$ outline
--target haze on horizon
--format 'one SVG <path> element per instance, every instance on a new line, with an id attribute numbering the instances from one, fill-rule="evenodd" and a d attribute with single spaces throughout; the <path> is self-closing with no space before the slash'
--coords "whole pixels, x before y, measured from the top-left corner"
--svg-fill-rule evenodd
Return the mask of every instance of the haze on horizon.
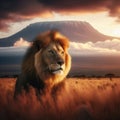
<path id="1" fill-rule="evenodd" d="M 107 35 L 116 36 L 120 37 L 120 16 L 119 18 L 120 10 L 120 1 L 118 0 L 100 0 L 102 1 L 94 0 L 90 0 L 92 1 L 86 0 L 73 0 L 75 1 L 69 0 L 60 1 L 48 0 L 22 0 L 11 1 L 7 0 L 0 0 L 0 38 L 6 37 L 11 35 L 22 29 L 31 23 L 42 21 L 67 20 L 76 20 L 89 22 L 92 26 L 102 33 Z"/>

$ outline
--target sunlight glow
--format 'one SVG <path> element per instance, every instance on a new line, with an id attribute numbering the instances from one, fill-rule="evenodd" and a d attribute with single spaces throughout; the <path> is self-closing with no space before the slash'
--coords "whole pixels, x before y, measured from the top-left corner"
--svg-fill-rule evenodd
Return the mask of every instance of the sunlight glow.
<path id="1" fill-rule="evenodd" d="M 120 28 L 115 28 L 117 29 L 114 29 L 112 34 L 115 36 L 120 37 Z"/>

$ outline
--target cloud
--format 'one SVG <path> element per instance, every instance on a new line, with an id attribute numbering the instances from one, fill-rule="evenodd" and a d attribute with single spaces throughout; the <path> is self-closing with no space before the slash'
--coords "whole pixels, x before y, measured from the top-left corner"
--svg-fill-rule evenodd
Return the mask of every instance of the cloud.
<path id="1" fill-rule="evenodd" d="M 48 7 L 47 10 L 45 6 L 44 6 L 39 2 L 37 1 L 39 0 L 11 0 L 13 1 L 9 0 L 0 0 L 0 26 L 1 30 L 6 30 L 6 29 L 12 21 L 13 22 L 14 22 L 26 20 L 33 18 L 37 16 L 46 17 L 47 15 L 47 17 L 51 15 L 51 12 L 50 14 Z"/>
<path id="2" fill-rule="evenodd" d="M 70 50 L 69 50 L 71 54 L 76 55 L 117 55 L 119 54 L 120 56 L 120 40 L 114 39 L 113 40 L 99 41 L 95 43 L 91 42 L 81 43 L 71 42 L 70 45 Z"/>
<path id="3" fill-rule="evenodd" d="M 31 45 L 31 44 L 32 43 L 27 41 L 22 38 L 20 38 L 20 39 L 16 41 L 13 45 L 15 47 L 30 46 Z"/>
<path id="4" fill-rule="evenodd" d="M 112 39 L 114 40 L 109 40 L 94 42 L 96 43 L 92 42 L 80 43 L 74 42 L 70 42 L 70 48 L 69 50 L 72 55 L 117 55 L 119 54 L 120 56 L 120 40 L 118 39 Z M 24 38 L 21 38 L 15 42 L 13 46 L 15 47 L 30 46 L 32 45 L 32 42 L 27 42 L 29 41 L 22 39 Z"/>
<path id="5" fill-rule="evenodd" d="M 108 11 L 110 16 L 117 17 L 119 21 L 120 9 L 120 1 L 118 0 L 66 0 L 62 1 L 48 0 L 0 0 L 0 26 L 1 30 L 6 30 L 11 22 L 20 21 L 29 19 L 40 16 L 41 17 L 47 17 L 51 16 L 53 11 L 56 12 L 64 14 L 74 14 L 84 12 L 93 12 Z"/>
<path id="6" fill-rule="evenodd" d="M 120 51 L 120 40 L 116 39 L 113 39 L 113 40 L 99 41 L 95 43 L 94 42 L 94 46 L 101 48 L 107 48 L 113 50 Z"/>
<path id="7" fill-rule="evenodd" d="M 117 19 L 120 23 L 120 1 L 118 0 L 111 0 L 111 2 L 108 6 L 110 16 L 114 17 L 118 17 L 118 19 Z"/>
<path id="8" fill-rule="evenodd" d="M 61 11 L 59 12 L 64 11 L 81 11 L 79 10 L 83 11 L 87 11 L 92 10 L 92 11 L 101 10 L 105 10 L 104 7 L 107 3 L 107 1 L 103 0 L 99 1 L 95 0 L 88 1 L 90 0 L 73 0 L 75 1 L 71 0 L 64 0 L 64 2 L 62 1 L 46 0 L 39 0 L 40 2 L 41 3 L 45 6 L 47 6 L 53 10 L 56 11 Z"/>
<path id="9" fill-rule="evenodd" d="M 62 11 L 67 11 L 65 12 L 70 11 L 71 13 L 71 11 L 75 12 L 73 11 L 77 12 L 75 11 L 81 12 L 79 11 L 84 12 L 94 11 L 96 12 L 108 10 L 111 16 L 115 16 L 119 17 L 120 9 L 119 10 L 120 5 L 120 1 L 118 0 L 73 0 L 75 1 L 71 0 L 64 0 L 64 3 L 63 1 L 47 0 L 39 0 L 39 2 L 45 6 L 47 6 L 52 9 L 52 10 L 61 12 Z"/>

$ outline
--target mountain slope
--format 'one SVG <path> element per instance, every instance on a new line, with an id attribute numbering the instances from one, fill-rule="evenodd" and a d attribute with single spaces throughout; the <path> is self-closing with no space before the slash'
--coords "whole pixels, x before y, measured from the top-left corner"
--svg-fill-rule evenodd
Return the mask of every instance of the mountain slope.
<path id="1" fill-rule="evenodd" d="M 99 41 L 103 41 L 107 39 L 113 39 L 113 37 L 107 36 L 102 34 L 92 27 L 89 23 L 85 22 L 77 21 L 54 21 L 50 22 L 40 22 L 32 24 L 28 26 L 22 30 L 15 34 L 11 36 L 6 38 L 0 39 L 0 48 L 1 46 L 3 47 L 8 46 L 12 46 L 16 40 L 20 39 L 20 37 L 21 37 L 29 41 L 32 41 L 39 33 L 49 30 L 56 29 L 62 33 L 63 34 L 67 36 L 71 41 L 80 42 L 86 42 L 90 41 L 94 42 Z"/>

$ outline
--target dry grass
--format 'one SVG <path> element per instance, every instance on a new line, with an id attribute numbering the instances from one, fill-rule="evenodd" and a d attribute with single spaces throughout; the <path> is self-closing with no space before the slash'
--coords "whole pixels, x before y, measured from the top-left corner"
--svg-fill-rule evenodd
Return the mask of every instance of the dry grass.
<path id="1" fill-rule="evenodd" d="M 118 79 L 113 79 L 111 82 L 110 80 L 106 78 L 98 80 L 94 78 L 95 79 L 85 79 L 69 78 L 67 81 L 67 86 L 65 90 L 60 94 L 56 97 L 58 97 L 57 101 L 54 101 L 51 96 L 47 93 L 43 96 L 42 95 L 41 100 L 38 100 L 35 95 L 34 89 L 31 89 L 31 93 L 26 95 L 25 92 L 21 97 L 20 95 L 18 101 L 13 100 L 13 93 L 14 89 L 15 79 L 11 78 L 3 79 L 2 77 L 0 80 L 0 119 L 3 120 L 33 120 L 120 120 L 120 80 Z"/>

